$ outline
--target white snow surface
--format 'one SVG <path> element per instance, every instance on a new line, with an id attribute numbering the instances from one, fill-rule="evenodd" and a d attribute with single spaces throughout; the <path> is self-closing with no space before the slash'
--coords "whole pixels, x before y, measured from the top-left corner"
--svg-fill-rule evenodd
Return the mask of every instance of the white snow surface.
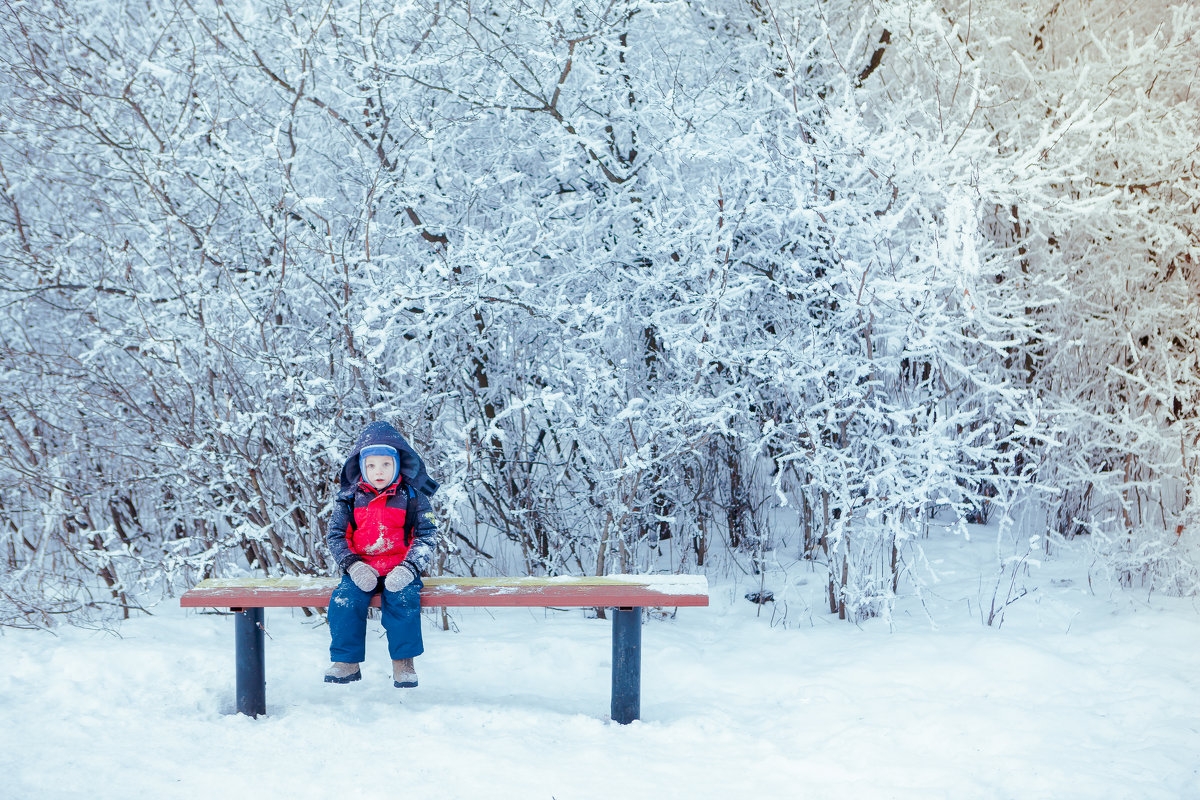
<path id="1" fill-rule="evenodd" d="M 420 688 L 395 690 L 379 621 L 370 621 L 363 681 L 348 685 L 324 684 L 329 634 L 323 624 L 286 608 L 266 611 L 267 716 L 256 720 L 234 714 L 233 619 L 179 608 L 170 600 L 112 632 L 64 627 L 51 634 L 6 628 L 0 638 L 0 798 L 335 798 L 715 798 L 1138 798 L 1200 798 L 1200 601 L 1118 589 L 1089 575 L 1081 558 L 1055 559 L 1022 573 L 1002 628 L 979 621 L 995 590 L 995 544 L 957 539 L 925 547 L 940 581 L 922 597 L 902 597 L 893 618 L 854 625 L 832 618 L 820 604 L 822 577 L 803 561 L 778 566 L 762 582 L 778 599 L 760 608 L 743 597 L 760 586 L 758 577 L 711 577 L 712 605 L 648 620 L 643 629 L 642 720 L 624 727 L 609 720 L 611 625 L 580 610 L 454 609 L 451 632 L 438 628 L 439 610 L 426 611 L 424 656 L 417 659 Z"/>

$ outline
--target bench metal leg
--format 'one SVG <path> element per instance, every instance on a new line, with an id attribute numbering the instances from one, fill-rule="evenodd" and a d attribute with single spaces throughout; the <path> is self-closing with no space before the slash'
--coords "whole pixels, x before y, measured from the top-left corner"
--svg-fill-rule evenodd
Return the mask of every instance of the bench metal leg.
<path id="1" fill-rule="evenodd" d="M 611 719 L 621 724 L 627 724 L 640 718 L 641 629 L 642 608 L 615 608 L 613 620 Z"/>
<path id="2" fill-rule="evenodd" d="M 255 717 L 265 714 L 265 655 L 264 650 L 263 607 L 236 610 L 235 619 L 236 699 L 237 712 Z"/>

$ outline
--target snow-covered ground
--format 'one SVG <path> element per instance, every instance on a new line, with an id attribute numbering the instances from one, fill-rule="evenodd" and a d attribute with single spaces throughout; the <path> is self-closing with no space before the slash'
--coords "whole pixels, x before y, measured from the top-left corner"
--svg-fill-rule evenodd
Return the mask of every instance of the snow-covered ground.
<path id="1" fill-rule="evenodd" d="M 261 798 L 674 798 L 1200 798 L 1200 602 L 1114 589 L 1091 580 L 1080 558 L 1049 561 L 1019 575 L 1015 590 L 1027 589 L 998 629 L 979 622 L 993 595 L 995 542 L 954 540 L 926 546 L 942 580 L 921 597 L 902 598 L 891 625 L 878 619 L 857 627 L 830 617 L 819 605 L 820 579 L 801 563 L 769 573 L 765 584 L 779 599 L 759 609 L 742 597 L 758 585 L 748 577 L 712 579 L 712 606 L 649 621 L 644 629 L 642 721 L 624 727 L 608 721 L 610 624 L 577 611 L 469 610 L 453 614 L 454 631 L 442 632 L 429 614 L 418 690 L 392 689 L 382 632 L 373 620 L 364 680 L 344 687 L 322 683 L 329 635 L 322 625 L 288 610 L 267 610 L 267 717 L 254 720 L 233 714 L 232 618 L 180 610 L 168 602 L 111 633 L 71 628 L 46 633 L 4 629 L 0 639 L 0 798 L 252 797 Z"/>

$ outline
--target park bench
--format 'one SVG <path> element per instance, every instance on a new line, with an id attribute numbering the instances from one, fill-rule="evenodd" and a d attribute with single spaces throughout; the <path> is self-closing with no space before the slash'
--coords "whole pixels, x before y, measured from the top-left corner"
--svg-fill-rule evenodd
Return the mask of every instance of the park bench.
<path id="1" fill-rule="evenodd" d="M 611 719 L 624 725 L 640 717 L 641 609 L 648 607 L 692 607 L 708 605 L 707 579 L 700 575 L 615 575 L 603 577 L 495 578 L 425 577 L 421 596 L 422 607 L 492 607 L 615 608 L 612 618 L 612 666 Z M 182 607 L 228 609 L 235 613 L 236 711 L 254 717 L 266 714 L 265 689 L 264 608 L 325 608 L 338 581 L 334 578 L 286 577 L 250 579 L 205 579 L 182 595 L 180 601 Z M 379 606 L 378 594 L 371 604 Z"/>

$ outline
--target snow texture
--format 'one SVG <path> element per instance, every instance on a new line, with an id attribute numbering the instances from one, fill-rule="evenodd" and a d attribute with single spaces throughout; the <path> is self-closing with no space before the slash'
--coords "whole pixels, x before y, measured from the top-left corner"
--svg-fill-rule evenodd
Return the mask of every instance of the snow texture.
<path id="1" fill-rule="evenodd" d="M 981 538 L 931 545 L 926 553 L 942 577 L 934 592 L 899 599 L 891 630 L 879 619 L 855 627 L 830 617 L 819 605 L 820 579 L 803 563 L 786 564 L 764 576 L 778 600 L 761 608 L 742 599 L 760 581 L 729 578 L 713 581 L 713 605 L 647 621 L 644 630 L 642 720 L 625 727 L 609 721 L 610 627 L 577 611 L 497 609 L 455 611 L 452 632 L 442 632 L 427 615 L 419 690 L 395 691 L 380 627 L 371 622 L 362 682 L 346 686 L 323 684 L 328 630 L 294 611 L 267 610 L 267 717 L 254 720 L 234 714 L 232 619 L 165 605 L 120 627 L 120 636 L 74 628 L 47 633 L 7 628 L 0 637 L 0 771 L 5 799 L 46 798 L 332 797 L 354 768 L 371 777 L 360 797 L 465 798 L 837 798 L 1130 798 L 1160 800 L 1200 797 L 1200 616 L 1194 600 L 1133 594 L 1090 582 L 1085 570 L 1060 559 L 1022 574 L 1016 585 L 1029 593 L 1010 606 L 1001 628 L 982 626 L 978 610 L 992 602 L 992 547 Z M 352 743 L 358 764 L 349 764 L 340 743 Z"/>

